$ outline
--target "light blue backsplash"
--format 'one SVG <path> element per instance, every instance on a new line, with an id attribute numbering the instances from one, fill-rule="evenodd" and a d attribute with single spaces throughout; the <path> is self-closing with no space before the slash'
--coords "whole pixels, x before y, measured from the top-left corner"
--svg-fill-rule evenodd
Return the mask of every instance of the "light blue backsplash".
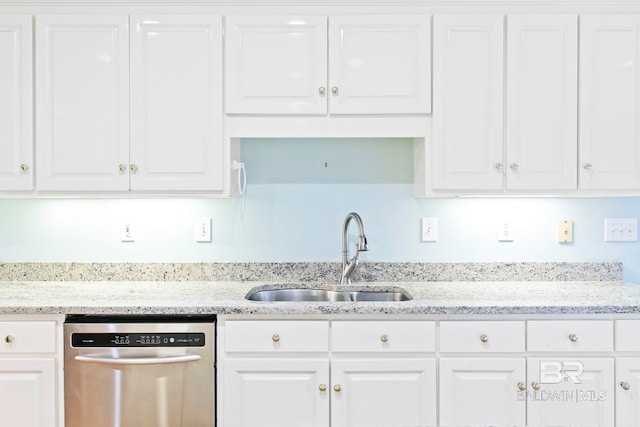
<path id="1" fill-rule="evenodd" d="M 640 283 L 640 246 L 639 242 L 607 243 L 603 241 L 605 217 L 640 217 L 640 197 L 592 198 L 487 198 L 413 199 L 412 141 L 404 139 L 350 140 L 334 139 L 276 140 L 262 139 L 242 141 L 242 157 L 248 172 L 248 190 L 243 199 L 0 199 L 0 261 L 154 262 L 261 261 L 339 261 L 341 254 L 341 230 L 344 217 L 349 211 L 357 211 L 362 217 L 371 250 L 361 256 L 364 261 L 620 261 L 624 263 L 625 280 Z M 420 243 L 420 217 L 438 217 L 440 238 L 434 243 Z M 213 243 L 194 242 L 194 220 L 199 217 L 213 217 Z M 557 221 L 571 218 L 574 222 L 574 244 L 556 243 Z M 504 219 L 510 220 L 516 233 L 514 242 L 497 242 L 497 224 Z M 132 222 L 136 242 L 120 242 L 120 223 Z"/>

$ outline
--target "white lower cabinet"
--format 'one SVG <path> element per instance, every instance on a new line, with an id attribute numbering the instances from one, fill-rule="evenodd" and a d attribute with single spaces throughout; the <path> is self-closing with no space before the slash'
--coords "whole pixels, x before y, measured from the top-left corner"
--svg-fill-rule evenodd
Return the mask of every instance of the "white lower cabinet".
<path id="1" fill-rule="evenodd" d="M 630 427 L 640 425 L 640 357 L 625 357 L 616 359 L 615 371 L 616 369 L 615 392 L 616 427 Z"/>
<path id="2" fill-rule="evenodd" d="M 331 406 L 331 427 L 382 426 L 390 427 L 413 426 L 435 426 L 436 376 L 436 365 L 435 358 L 376 358 L 362 359 L 333 359 L 331 366 L 332 393 Z"/>
<path id="3" fill-rule="evenodd" d="M 558 357 L 528 358 L 527 369 L 529 387 L 527 407 L 527 416 L 528 426 L 546 426 L 557 425 L 614 427 L 614 359 L 610 357 L 603 358 L 593 357 L 579 357 L 568 355 Z"/>
<path id="4" fill-rule="evenodd" d="M 348 319 L 235 320 L 222 317 L 218 324 L 218 365 L 221 369 L 218 379 L 218 427 L 327 427 L 538 426 L 623 427 L 640 425 L 640 320 L 468 320 L 370 320 Z"/>
<path id="5" fill-rule="evenodd" d="M 227 321 L 221 326 L 224 344 L 222 381 L 220 385 L 223 411 L 218 417 L 219 425 L 227 427 L 329 427 L 424 427 L 436 425 L 436 393 L 435 322 L 372 321 L 334 322 L 312 321 Z"/>
<path id="6" fill-rule="evenodd" d="M 321 427 L 329 425 L 329 392 L 328 388 L 329 372 L 329 362 L 327 357 L 323 358 L 279 358 L 275 359 L 261 358 L 234 358 L 225 361 L 225 388 L 224 426 L 240 427 Z"/>
<path id="7" fill-rule="evenodd" d="M 440 383 L 439 396 L 440 426 L 485 426 L 489 425 L 506 426 L 524 426 L 526 422 L 526 392 L 521 389 L 526 387 L 526 361 L 524 357 L 494 357 L 490 358 L 474 357 L 442 357 L 439 362 L 439 373 Z"/>
<path id="8" fill-rule="evenodd" d="M 0 321 L 0 425 L 10 427 L 54 427 L 58 425 L 56 370 L 56 324 L 52 321 Z"/>

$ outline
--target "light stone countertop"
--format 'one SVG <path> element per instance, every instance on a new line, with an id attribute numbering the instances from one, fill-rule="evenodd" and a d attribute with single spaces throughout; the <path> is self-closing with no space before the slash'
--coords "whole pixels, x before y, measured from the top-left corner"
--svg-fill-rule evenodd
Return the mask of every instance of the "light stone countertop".
<path id="1" fill-rule="evenodd" d="M 412 301 L 394 302 L 250 302 L 243 297 L 254 287 L 292 287 L 307 286 L 332 289 L 337 287 L 330 285 L 286 282 L 226 281 L 99 281 L 0 281 L 0 314 L 192 314 L 203 313 L 226 314 L 377 314 L 400 315 L 429 314 L 433 315 L 514 314 L 536 315 L 541 314 L 640 314 L 640 286 L 618 281 L 488 281 L 420 282 L 362 282 L 351 285 L 350 289 L 390 287 L 401 287 L 413 297 Z"/>

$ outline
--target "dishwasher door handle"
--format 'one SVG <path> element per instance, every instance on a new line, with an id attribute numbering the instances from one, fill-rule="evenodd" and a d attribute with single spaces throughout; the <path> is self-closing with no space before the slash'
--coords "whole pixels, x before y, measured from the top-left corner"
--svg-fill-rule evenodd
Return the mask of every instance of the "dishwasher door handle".
<path id="1" fill-rule="evenodd" d="M 86 363 L 91 363 L 111 365 L 144 365 L 163 364 L 178 363 L 193 362 L 201 360 L 201 355 L 187 355 L 163 357 L 151 357 L 129 358 L 118 358 L 95 356 L 86 356 L 78 355 L 74 357 L 76 361 Z"/>

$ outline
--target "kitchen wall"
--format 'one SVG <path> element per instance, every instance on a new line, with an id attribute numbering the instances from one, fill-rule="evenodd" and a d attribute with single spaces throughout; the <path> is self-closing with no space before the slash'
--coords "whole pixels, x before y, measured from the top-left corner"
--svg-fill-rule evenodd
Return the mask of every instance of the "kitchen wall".
<path id="1" fill-rule="evenodd" d="M 0 261 L 154 262 L 259 261 L 339 261 L 341 254 L 341 230 L 344 216 L 352 210 L 362 216 L 371 251 L 362 255 L 363 261 L 592 261 L 611 260 L 624 262 L 625 280 L 640 283 L 640 243 L 608 243 L 603 241 L 603 218 L 608 217 L 640 217 L 640 197 L 590 198 L 473 198 L 415 199 L 412 195 L 413 145 L 410 139 L 321 139 L 287 140 L 254 139 L 242 141 L 242 158 L 247 167 L 248 185 L 246 195 L 239 199 L 204 199 L 182 198 L 142 199 L 0 199 Z M 439 221 L 439 240 L 433 243 L 420 242 L 420 217 L 437 217 Z M 212 217 L 213 242 L 197 244 L 194 239 L 194 220 L 199 217 Z M 574 242 L 569 245 L 556 243 L 557 221 L 571 218 L 574 222 Z M 513 224 L 515 237 L 513 242 L 497 242 L 497 223 L 506 219 Z M 130 221 L 135 242 L 120 242 L 120 226 Z"/>

